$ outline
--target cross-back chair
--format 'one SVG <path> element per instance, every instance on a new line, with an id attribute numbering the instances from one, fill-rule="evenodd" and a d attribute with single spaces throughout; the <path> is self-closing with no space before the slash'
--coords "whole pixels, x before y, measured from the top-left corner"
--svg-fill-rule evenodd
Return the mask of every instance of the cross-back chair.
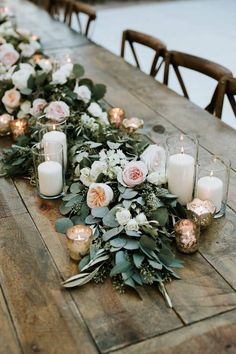
<path id="1" fill-rule="evenodd" d="M 222 113 L 224 101 L 224 98 L 227 97 L 236 118 L 236 102 L 235 98 L 236 94 L 236 78 L 229 77 L 225 77 L 219 82 L 218 89 L 218 95 L 216 105 L 216 115 L 219 119 L 220 118 L 222 117 Z"/>
<path id="2" fill-rule="evenodd" d="M 155 77 L 160 69 L 163 63 L 166 53 L 167 49 L 165 44 L 160 40 L 159 39 L 141 32 L 134 31 L 129 29 L 124 31 L 122 36 L 121 51 L 121 57 L 124 58 L 125 54 L 125 50 L 126 42 L 129 43 L 137 68 L 141 69 L 139 61 L 137 55 L 135 51 L 134 44 L 135 43 L 148 47 L 154 50 L 155 52 L 150 71 L 150 76 Z"/>
<path id="3" fill-rule="evenodd" d="M 77 19 L 80 32 L 86 36 L 88 36 L 90 26 L 92 22 L 96 20 L 96 14 L 95 9 L 91 6 L 89 5 L 76 0 L 64 0 L 65 1 L 64 16 L 64 22 L 68 24 L 71 28 L 72 24 L 72 19 L 73 15 L 75 15 Z M 80 15 L 81 14 L 85 14 L 88 18 L 86 22 L 85 28 L 84 30 L 81 22 Z"/>
<path id="4" fill-rule="evenodd" d="M 186 98 L 189 99 L 189 96 L 187 90 L 180 72 L 179 67 L 182 67 L 196 71 L 214 79 L 218 82 L 224 77 L 232 77 L 232 72 L 225 67 L 219 64 L 200 57 L 195 56 L 181 52 L 175 51 L 169 51 L 166 56 L 164 74 L 164 84 L 168 85 L 170 67 L 173 67 L 174 71 L 176 75 L 180 85 L 183 93 Z M 218 84 L 215 89 L 210 102 L 205 108 L 209 113 L 213 114 L 215 113 L 217 96 L 218 92 Z"/>

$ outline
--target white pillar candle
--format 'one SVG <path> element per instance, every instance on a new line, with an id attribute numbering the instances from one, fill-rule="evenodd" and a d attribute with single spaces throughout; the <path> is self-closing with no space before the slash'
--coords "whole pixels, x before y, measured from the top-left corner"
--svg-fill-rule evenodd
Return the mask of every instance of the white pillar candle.
<path id="1" fill-rule="evenodd" d="M 39 192 L 43 195 L 50 197 L 56 196 L 60 194 L 62 194 L 61 193 L 63 189 L 63 181 L 62 166 L 59 162 L 53 161 L 46 161 L 38 165 Z"/>
<path id="2" fill-rule="evenodd" d="M 197 183 L 197 197 L 202 200 L 209 200 L 214 204 L 216 208 L 216 212 L 217 212 L 221 209 L 221 205 L 223 198 L 223 184 L 222 180 L 217 177 L 213 176 L 209 175 L 211 176 L 206 176 L 199 179 Z"/>
<path id="3" fill-rule="evenodd" d="M 52 131 L 45 133 L 43 136 L 43 142 L 57 142 L 61 144 L 62 144 L 63 148 L 64 160 L 64 166 L 66 170 L 67 162 L 67 142 L 65 133 L 58 131 Z M 53 160 L 53 156 L 56 156 L 57 151 L 55 150 L 57 146 L 53 147 L 51 145 L 49 146 L 45 146 L 45 156 L 49 157 L 48 158 L 48 159 Z"/>
<path id="4" fill-rule="evenodd" d="M 194 158 L 190 154 L 180 153 L 176 154 L 170 156 L 168 162 L 167 178 L 168 180 L 168 188 L 171 193 L 176 195 L 180 204 L 185 205 L 191 201 L 192 201 L 193 190 L 194 186 L 195 162 Z"/>

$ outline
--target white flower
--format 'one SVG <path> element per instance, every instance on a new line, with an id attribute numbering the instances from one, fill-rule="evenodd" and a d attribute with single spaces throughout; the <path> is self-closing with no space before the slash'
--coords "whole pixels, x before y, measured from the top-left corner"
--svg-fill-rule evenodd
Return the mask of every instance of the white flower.
<path id="1" fill-rule="evenodd" d="M 61 121 L 62 121 L 70 115 L 70 111 L 69 107 L 65 102 L 61 101 L 53 101 L 55 102 L 51 102 L 45 109 L 46 117 L 60 122 Z"/>
<path id="2" fill-rule="evenodd" d="M 136 219 L 136 220 L 139 225 L 143 225 L 147 223 L 147 219 L 144 213 L 141 213 L 137 215 L 135 219 Z"/>
<path id="3" fill-rule="evenodd" d="M 165 171 L 164 167 L 162 170 L 155 172 L 150 173 L 147 177 L 147 180 L 148 182 L 158 186 L 159 185 L 166 183 L 166 178 Z"/>
<path id="4" fill-rule="evenodd" d="M 130 219 L 127 224 L 125 228 L 127 232 L 128 231 L 137 231 L 139 230 L 139 226 L 136 220 L 134 219 Z"/>
<path id="5" fill-rule="evenodd" d="M 139 158 L 146 164 L 146 165 L 148 169 L 149 173 L 152 172 L 158 171 L 163 169 L 165 165 L 166 159 L 166 155 L 165 150 L 163 147 L 153 144 L 151 145 L 149 145 Z"/>
<path id="6" fill-rule="evenodd" d="M 59 70 L 61 70 L 61 72 L 65 73 L 67 77 L 70 77 L 72 73 L 73 69 L 73 64 L 71 63 L 67 63 L 63 65 L 62 65 Z"/>
<path id="7" fill-rule="evenodd" d="M 33 101 L 33 106 L 30 111 L 30 113 L 33 117 L 38 118 L 41 114 L 42 116 L 43 111 L 47 104 L 47 101 L 43 99 L 38 98 Z"/>
<path id="8" fill-rule="evenodd" d="M 1 64 L 2 64 L 9 68 L 17 62 L 19 58 L 20 57 L 18 52 L 14 49 L 13 45 L 9 43 L 7 43 L 0 46 L 0 60 Z"/>
<path id="9" fill-rule="evenodd" d="M 26 114 L 30 113 L 31 107 L 31 102 L 26 100 L 26 101 L 23 102 L 20 106 L 21 111 L 26 115 Z"/>
<path id="10" fill-rule="evenodd" d="M 94 177 L 93 179 L 90 173 L 90 168 L 86 167 L 86 168 L 81 169 L 80 174 L 80 180 L 85 186 L 89 187 L 91 184 L 91 183 L 95 182 L 95 181 Z"/>
<path id="11" fill-rule="evenodd" d="M 131 218 L 131 214 L 129 210 L 124 208 L 120 208 L 116 213 L 116 219 L 119 224 L 123 226 L 127 224 Z"/>
<path id="12" fill-rule="evenodd" d="M 66 83 L 67 81 L 67 76 L 64 72 L 59 69 L 60 70 L 58 70 L 52 74 L 52 84 L 58 84 L 62 85 Z"/>
<path id="13" fill-rule="evenodd" d="M 4 95 L 2 99 L 2 101 L 8 112 L 11 113 L 14 109 L 20 105 L 20 101 L 21 97 L 20 92 L 13 88 L 13 89 L 5 91 Z"/>
<path id="14" fill-rule="evenodd" d="M 104 162 L 100 161 L 97 161 L 93 162 L 93 163 L 91 167 L 91 171 L 90 173 L 92 177 L 92 179 L 93 177 L 95 181 L 96 180 L 98 176 L 102 173 L 106 174 L 107 170 L 107 164 Z"/>
<path id="15" fill-rule="evenodd" d="M 76 156 L 76 160 L 79 164 L 83 159 L 83 158 L 87 158 L 89 156 L 88 152 L 82 152 L 77 155 Z"/>
<path id="16" fill-rule="evenodd" d="M 42 70 L 46 73 L 50 73 L 48 72 L 52 71 L 52 65 L 49 59 L 41 59 L 38 63 L 38 64 Z"/>
<path id="17" fill-rule="evenodd" d="M 101 116 L 100 117 L 100 122 L 105 125 L 109 125 L 110 124 L 108 119 L 108 115 L 107 112 L 102 112 Z"/>
<path id="18" fill-rule="evenodd" d="M 77 99 L 80 100 L 81 100 L 85 103 L 88 103 L 91 99 L 91 92 L 88 87 L 84 85 L 80 86 L 79 87 L 77 82 L 76 85 L 74 89 L 74 91 L 77 95 Z"/>
<path id="19" fill-rule="evenodd" d="M 80 175 L 80 165 L 78 164 L 75 169 L 74 172 L 76 177 L 79 177 Z"/>
<path id="20" fill-rule="evenodd" d="M 101 108 L 97 103 L 93 102 L 89 105 L 88 109 L 87 109 L 90 114 L 95 117 L 100 117 L 102 114 L 103 113 Z"/>
<path id="21" fill-rule="evenodd" d="M 35 52 L 41 48 L 40 44 L 36 41 L 30 41 L 30 43 L 23 43 L 23 42 L 18 46 L 21 51 L 21 55 L 24 57 L 32 57 L 35 53 Z"/>
<path id="22" fill-rule="evenodd" d="M 12 81 L 15 87 L 21 90 L 28 87 L 28 80 L 31 75 L 35 76 L 35 72 L 31 65 L 27 64 L 20 64 L 20 70 L 17 71 L 13 73 L 12 77 Z"/>

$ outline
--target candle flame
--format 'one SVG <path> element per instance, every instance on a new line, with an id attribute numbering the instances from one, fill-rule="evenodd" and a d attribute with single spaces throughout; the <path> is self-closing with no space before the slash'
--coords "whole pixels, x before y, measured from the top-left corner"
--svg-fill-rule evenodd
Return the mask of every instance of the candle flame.
<path id="1" fill-rule="evenodd" d="M 56 128 L 56 126 L 57 125 L 53 124 L 52 128 L 55 132 Z"/>
<path id="2" fill-rule="evenodd" d="M 210 172 L 210 177 L 214 176 L 213 175 L 213 171 Z"/>

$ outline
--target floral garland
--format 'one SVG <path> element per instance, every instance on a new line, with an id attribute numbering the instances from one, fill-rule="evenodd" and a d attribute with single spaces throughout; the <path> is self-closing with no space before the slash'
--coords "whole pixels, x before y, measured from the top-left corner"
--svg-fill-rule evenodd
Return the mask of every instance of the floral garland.
<path id="1" fill-rule="evenodd" d="M 40 42 L 27 32 L 18 29 L 6 18 L 0 22 L 0 64 L 1 70 L 0 115 L 8 114 L 19 118 L 27 116 L 31 133 L 27 136 L 21 136 L 11 148 L 4 150 L 2 158 L 7 174 L 11 176 L 31 174 L 30 168 L 32 164 L 31 147 L 37 142 L 39 128 L 38 124 L 39 118 L 53 119 L 59 122 L 67 118 L 67 137 L 69 148 L 69 165 L 67 173 L 67 192 L 60 207 L 63 217 L 56 221 L 56 230 L 64 234 L 71 226 L 81 224 L 89 225 L 93 232 L 93 240 L 79 263 L 79 274 L 68 279 L 63 285 L 68 288 L 81 285 L 90 281 L 103 282 L 107 277 L 111 277 L 115 288 L 121 292 L 128 286 L 138 291 L 138 286 L 156 284 L 170 307 L 171 302 L 164 286 L 165 282 L 178 277 L 174 270 L 183 266 L 181 261 L 175 258 L 171 246 L 173 235 L 173 227 L 175 220 L 181 218 L 185 212 L 177 202 L 177 198 L 168 192 L 165 183 L 165 149 L 156 145 L 150 145 L 145 135 L 130 131 L 124 127 L 116 128 L 109 123 L 106 112 L 101 101 L 107 89 L 103 84 L 94 84 L 91 79 L 84 78 L 84 68 L 78 64 L 66 63 L 58 67 L 42 53 Z M 40 53 L 40 59 L 34 55 Z"/>

